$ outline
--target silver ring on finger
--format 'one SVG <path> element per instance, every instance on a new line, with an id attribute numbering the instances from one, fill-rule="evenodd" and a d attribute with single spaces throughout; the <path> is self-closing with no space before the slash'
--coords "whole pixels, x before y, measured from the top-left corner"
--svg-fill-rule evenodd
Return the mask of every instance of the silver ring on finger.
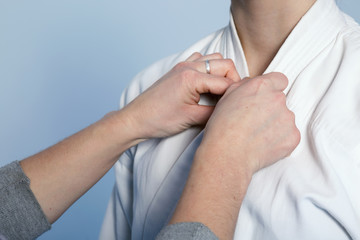
<path id="1" fill-rule="evenodd" d="M 205 60 L 205 66 L 207 75 L 208 74 L 210 74 L 211 68 L 210 69 L 210 64 L 209 60 Z"/>

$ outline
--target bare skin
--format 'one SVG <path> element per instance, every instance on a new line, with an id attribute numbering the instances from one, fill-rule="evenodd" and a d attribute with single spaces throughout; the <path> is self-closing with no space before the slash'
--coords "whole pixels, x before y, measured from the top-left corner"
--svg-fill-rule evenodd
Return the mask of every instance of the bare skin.
<path id="1" fill-rule="evenodd" d="M 251 77 L 262 75 L 286 39 L 299 21 L 317 0 L 232 0 L 231 9 L 239 38 L 240 38 L 246 57 Z"/>
<path id="2" fill-rule="evenodd" d="M 232 61 L 224 59 L 220 54 L 214 54 L 202 57 L 200 53 L 194 53 L 186 62 L 180 63 L 151 87 L 123 109 L 109 114 L 99 121 L 57 144 L 35 155 L 21 161 L 22 168 L 31 181 L 30 186 L 50 223 L 54 222 L 80 197 L 100 179 L 113 165 L 121 154 L 127 149 L 149 138 L 155 138 L 169 136 L 180 132 L 192 126 L 205 124 L 213 111 L 215 107 L 198 105 L 201 93 L 223 94 L 231 84 L 240 80 Z M 205 59 L 211 59 L 212 74 L 206 74 Z"/>
<path id="3" fill-rule="evenodd" d="M 287 156 L 293 151 L 300 141 L 300 133 L 295 124 L 295 116 L 286 106 L 286 98 L 283 92 L 288 83 L 286 77 L 279 73 L 272 73 L 257 78 L 244 80 L 231 86 L 220 100 L 206 126 L 203 140 L 195 155 L 194 162 L 184 191 L 172 218 L 170 224 L 185 222 L 201 222 L 207 226 L 221 239 L 232 239 L 240 207 L 253 174 L 259 170 Z"/>

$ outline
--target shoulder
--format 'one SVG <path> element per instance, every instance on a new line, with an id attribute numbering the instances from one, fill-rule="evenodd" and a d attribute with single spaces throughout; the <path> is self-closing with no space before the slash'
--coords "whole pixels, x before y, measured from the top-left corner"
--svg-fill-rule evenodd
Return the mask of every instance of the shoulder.
<path id="1" fill-rule="evenodd" d="M 352 18 L 344 13 L 343 12 L 344 24 L 344 25 L 338 35 L 338 40 L 341 40 L 343 44 L 345 50 L 348 50 L 354 54 L 355 54 L 359 55 L 360 51 L 360 27 L 358 23 Z M 356 50 L 355 51 L 355 52 L 352 51 Z"/>
<path id="2" fill-rule="evenodd" d="M 318 106 L 313 117 L 313 122 L 311 128 L 316 132 L 321 130 L 325 132 L 328 137 L 327 141 L 336 141 L 342 149 L 346 149 L 348 153 L 356 151 L 360 155 L 360 116 L 359 114 L 360 104 L 360 27 L 356 22 L 349 18 L 347 18 L 348 23 L 339 34 L 332 49 L 333 57 L 329 56 L 328 59 L 332 59 L 334 63 L 331 67 L 336 69 L 330 70 L 335 73 L 330 84 Z M 328 65 L 326 69 L 330 69 Z"/>
<path id="3" fill-rule="evenodd" d="M 191 54 L 195 52 L 199 52 L 203 54 L 207 54 L 209 50 L 213 48 L 212 46 L 218 44 L 223 33 L 226 27 L 211 34 L 197 42 L 182 52 L 169 56 L 154 63 L 136 75 L 125 90 L 122 95 L 120 102 L 120 107 L 122 108 L 144 91 L 149 87 L 166 73 L 172 69 L 176 64 L 187 59 Z"/>
<path id="4" fill-rule="evenodd" d="M 359 116 L 360 103 L 360 26 L 350 17 L 344 14 L 345 24 L 337 36 L 331 49 L 331 55 L 328 55 L 327 62 L 328 66 L 322 68 L 335 73 L 334 74 L 325 94 L 316 109 L 312 126 L 313 129 L 322 129 L 330 135 L 332 140 L 336 139 L 336 141 L 340 143 L 344 149 L 353 150 L 360 147 L 360 114 Z"/>
<path id="5" fill-rule="evenodd" d="M 339 85 L 340 84 L 347 88 L 347 91 L 353 91 L 356 89 L 358 92 L 360 89 L 360 26 L 353 19 L 346 15 L 346 21 L 347 25 L 342 29 L 337 38 L 337 47 L 333 49 L 339 52 L 339 56 L 341 56 L 340 63 L 338 67 L 337 77 L 334 79 L 340 81 Z"/>
<path id="6" fill-rule="evenodd" d="M 333 83 L 340 82 L 340 84 L 349 87 L 348 91 L 353 91 L 355 86 L 359 91 L 360 83 L 360 27 L 358 23 L 352 18 L 344 13 L 343 12 L 344 24 L 338 33 L 331 49 L 332 56 L 328 56 L 334 60 L 334 65 L 338 70 Z"/>

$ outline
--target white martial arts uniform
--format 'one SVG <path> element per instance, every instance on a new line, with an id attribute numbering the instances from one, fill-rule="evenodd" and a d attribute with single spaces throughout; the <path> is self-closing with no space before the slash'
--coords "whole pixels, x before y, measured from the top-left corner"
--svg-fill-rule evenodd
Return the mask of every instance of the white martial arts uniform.
<path id="1" fill-rule="evenodd" d="M 288 107 L 296 114 L 296 123 L 301 132 L 302 141 L 290 157 L 256 173 L 249 187 L 240 211 L 234 239 L 258 240 L 269 239 L 313 239 L 319 240 L 360 239 L 360 27 L 351 18 L 340 11 L 333 0 L 318 0 L 296 26 L 265 72 L 283 72 L 289 79 L 289 85 L 286 90 Z M 193 128 L 175 136 L 163 139 L 154 139 L 142 143 L 123 154 L 116 165 L 116 182 L 103 225 L 100 239 L 152 239 L 168 221 L 180 196 L 190 168 L 194 153 L 201 141 L 201 129 Z M 232 18 L 229 26 L 214 33 L 194 45 L 179 55 L 169 57 L 154 64 L 136 77 L 121 98 L 121 107 L 128 103 L 147 88 L 180 61 L 184 60 L 196 51 L 206 54 L 220 52 L 224 57 L 233 59 L 241 77 L 249 76 L 245 57 Z"/>

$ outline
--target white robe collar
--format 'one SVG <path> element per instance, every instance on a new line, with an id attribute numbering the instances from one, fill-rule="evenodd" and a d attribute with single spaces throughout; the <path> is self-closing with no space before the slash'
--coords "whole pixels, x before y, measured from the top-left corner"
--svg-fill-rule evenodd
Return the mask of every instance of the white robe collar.
<path id="1" fill-rule="evenodd" d="M 282 72 L 289 78 L 289 84 L 287 88 L 284 92 L 288 93 L 296 78 L 307 65 L 334 40 L 336 35 L 339 33 L 339 29 L 347 23 L 339 10 L 334 0 L 317 0 L 312 7 L 301 19 L 290 34 L 264 73 L 275 72 Z M 229 27 L 225 29 L 224 36 L 225 43 L 223 51 L 224 57 L 233 59 L 240 76 L 244 78 L 249 76 L 249 71 L 244 52 L 239 39 L 233 17 L 231 14 Z"/>

